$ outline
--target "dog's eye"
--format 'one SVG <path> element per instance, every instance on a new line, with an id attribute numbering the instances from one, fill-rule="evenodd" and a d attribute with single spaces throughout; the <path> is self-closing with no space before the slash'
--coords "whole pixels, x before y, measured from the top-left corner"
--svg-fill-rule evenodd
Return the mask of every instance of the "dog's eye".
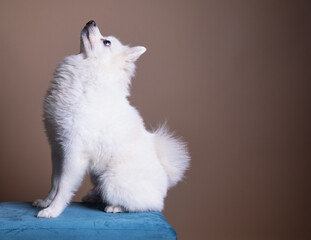
<path id="1" fill-rule="evenodd" d="M 104 45 L 106 46 L 110 46 L 111 44 L 112 43 L 108 40 L 103 40 Z"/>

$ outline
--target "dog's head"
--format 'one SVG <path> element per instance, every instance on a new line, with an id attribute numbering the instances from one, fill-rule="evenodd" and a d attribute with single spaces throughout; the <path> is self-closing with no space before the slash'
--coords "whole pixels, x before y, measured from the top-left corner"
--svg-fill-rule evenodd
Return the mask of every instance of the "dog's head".
<path id="1" fill-rule="evenodd" d="M 106 37 L 102 36 L 94 20 L 90 20 L 85 26 L 81 32 L 81 53 L 83 53 L 86 58 L 93 58 L 108 66 L 113 65 L 130 71 L 133 66 L 135 61 L 146 51 L 146 48 L 141 46 L 131 47 L 123 45 L 118 39 L 112 36 L 108 36 Z"/>

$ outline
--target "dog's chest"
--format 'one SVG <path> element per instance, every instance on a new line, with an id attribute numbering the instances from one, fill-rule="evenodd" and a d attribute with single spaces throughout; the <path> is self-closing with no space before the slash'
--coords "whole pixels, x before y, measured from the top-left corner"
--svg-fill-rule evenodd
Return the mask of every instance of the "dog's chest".
<path id="1" fill-rule="evenodd" d="M 77 131 L 92 129 L 92 131 L 99 130 L 114 124 L 119 117 L 120 113 L 126 104 L 125 98 L 119 93 L 115 85 L 111 84 L 111 82 L 100 79 L 96 73 L 79 71 L 74 71 L 69 74 L 60 71 L 53 80 L 49 91 L 45 99 L 44 110 L 45 119 L 62 128 L 67 128 L 74 129 Z"/>

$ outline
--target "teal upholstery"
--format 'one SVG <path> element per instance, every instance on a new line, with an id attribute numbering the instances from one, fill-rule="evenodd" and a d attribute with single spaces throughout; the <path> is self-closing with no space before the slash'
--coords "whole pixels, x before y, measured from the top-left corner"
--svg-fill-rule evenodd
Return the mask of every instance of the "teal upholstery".
<path id="1" fill-rule="evenodd" d="M 71 203 L 58 218 L 36 218 L 37 211 L 39 210 L 31 206 L 31 203 L 25 202 L 4 202 L 0 204 L 0 240 L 25 240 L 30 239 L 35 240 L 56 239 L 60 239 L 64 240 L 69 239 L 80 240 L 84 239 L 93 240 L 103 240 L 107 239 L 112 240 L 116 239 L 121 240 L 133 239 L 138 240 L 159 239 L 170 240 L 177 239 L 176 232 L 167 222 L 164 216 L 159 212 L 127 213 L 121 213 L 115 214 L 102 212 L 101 205 L 96 204 L 76 203 Z"/>

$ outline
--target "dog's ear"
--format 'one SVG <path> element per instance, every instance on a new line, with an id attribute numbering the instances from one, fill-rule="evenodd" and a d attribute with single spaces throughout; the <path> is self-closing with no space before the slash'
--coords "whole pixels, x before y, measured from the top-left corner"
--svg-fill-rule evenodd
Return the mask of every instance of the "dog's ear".
<path id="1" fill-rule="evenodd" d="M 126 53 L 126 57 L 127 61 L 131 62 L 135 62 L 147 49 L 145 47 L 141 46 L 135 46 L 137 47 L 132 47 L 127 49 Z"/>

